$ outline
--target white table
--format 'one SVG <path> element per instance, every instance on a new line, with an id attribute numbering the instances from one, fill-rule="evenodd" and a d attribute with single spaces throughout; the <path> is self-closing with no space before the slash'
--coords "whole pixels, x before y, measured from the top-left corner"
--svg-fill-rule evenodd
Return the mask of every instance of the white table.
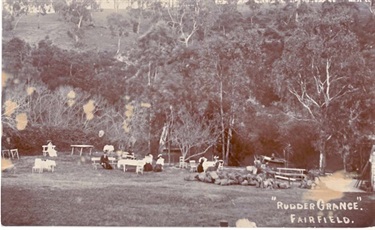
<path id="1" fill-rule="evenodd" d="M 89 148 L 89 154 L 90 156 L 92 152 L 92 148 L 95 146 L 91 145 L 87 145 L 84 144 L 80 145 L 71 145 L 72 151 L 71 150 L 71 155 L 73 155 L 74 151 L 75 148 L 79 148 L 80 150 L 80 156 L 82 155 L 83 149 L 84 148 Z"/>
<path id="2" fill-rule="evenodd" d="M 144 166 L 145 162 L 142 160 L 136 160 L 126 159 L 122 159 L 117 162 L 117 167 L 119 168 L 123 167 L 123 171 L 125 172 L 126 170 L 126 166 L 135 166 L 135 167 L 139 165 L 139 164 L 143 164 Z"/>

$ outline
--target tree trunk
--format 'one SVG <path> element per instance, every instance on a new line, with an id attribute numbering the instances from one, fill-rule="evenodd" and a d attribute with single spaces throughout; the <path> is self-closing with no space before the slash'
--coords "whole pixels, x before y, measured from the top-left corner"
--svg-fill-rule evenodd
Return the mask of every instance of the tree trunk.
<path id="1" fill-rule="evenodd" d="M 321 139 L 321 143 L 319 145 L 319 154 L 320 152 L 319 159 L 319 168 L 320 172 L 324 174 L 325 173 L 326 161 L 326 156 L 325 145 L 325 141 L 322 137 Z"/>
<path id="2" fill-rule="evenodd" d="M 319 164 L 319 168 L 322 173 L 324 174 L 325 172 L 325 156 L 326 158 L 325 154 L 325 151 L 321 150 L 320 151 Z"/>
<path id="3" fill-rule="evenodd" d="M 228 130 L 228 135 L 227 140 L 226 151 L 225 160 L 225 164 L 228 165 L 229 161 L 229 156 L 231 144 L 232 134 L 232 126 L 231 124 Z"/>
<path id="4" fill-rule="evenodd" d="M 121 43 L 121 36 L 119 36 L 117 45 L 117 49 L 116 53 L 117 55 L 120 51 Z"/>
<path id="5" fill-rule="evenodd" d="M 79 19 L 78 26 L 77 24 L 78 29 L 80 29 L 82 24 L 83 18 L 83 16 L 80 16 Z"/>
<path id="6" fill-rule="evenodd" d="M 222 152 L 222 157 L 224 161 L 225 162 L 226 162 L 225 155 L 225 129 L 224 118 L 223 101 L 223 83 L 221 80 L 220 85 L 220 108 L 221 124 L 221 128 L 222 128 L 221 132 Z"/>
<path id="7" fill-rule="evenodd" d="M 19 22 L 24 15 L 23 13 L 18 19 L 17 21 L 16 19 L 15 27 L 14 25 L 13 31 L 17 29 L 16 28 Z"/>

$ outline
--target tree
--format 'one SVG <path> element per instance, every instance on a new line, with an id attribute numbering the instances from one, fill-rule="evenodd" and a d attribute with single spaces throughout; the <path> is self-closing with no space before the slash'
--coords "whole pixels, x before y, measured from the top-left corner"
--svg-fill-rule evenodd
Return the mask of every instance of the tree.
<path id="1" fill-rule="evenodd" d="M 72 0 L 72 1 L 61 9 L 58 11 L 64 16 L 65 20 L 69 23 L 71 23 L 74 25 L 68 33 L 68 35 L 72 36 L 77 44 L 79 43 L 82 38 L 84 34 L 84 29 L 83 31 L 82 26 L 83 22 L 92 22 L 92 18 L 91 11 L 99 8 L 99 4 L 94 0 Z"/>
<path id="2" fill-rule="evenodd" d="M 323 173 L 326 165 L 327 145 L 328 141 L 333 137 L 334 132 L 334 128 L 329 125 L 335 114 L 339 113 L 341 109 L 346 109 L 335 104 L 343 104 L 347 100 L 355 93 L 362 90 L 362 85 L 364 77 L 365 63 L 360 52 L 358 41 L 355 35 L 348 29 L 351 19 L 349 15 L 335 12 L 327 14 L 320 10 L 317 15 L 311 14 L 305 17 L 299 19 L 298 29 L 294 30 L 291 36 L 285 39 L 285 45 L 282 57 L 274 66 L 277 87 L 280 94 L 289 105 L 298 107 L 298 103 L 308 114 L 294 110 L 294 112 L 311 120 L 314 124 L 318 133 L 318 137 L 315 143 L 316 147 L 319 152 L 319 168 Z M 349 104 L 347 110 L 353 106 Z M 293 110 L 290 106 L 289 109 Z"/>
<path id="3" fill-rule="evenodd" d="M 6 11 L 10 13 L 11 17 L 10 18 L 7 14 L 3 15 L 3 19 L 12 21 L 16 19 L 16 21 L 13 27 L 11 28 L 14 30 L 16 29 L 18 24 L 22 17 L 28 14 L 29 12 L 30 7 L 29 2 L 28 0 L 7 0 L 3 2 L 4 6 L 4 9 L 6 9 Z"/>
<path id="4" fill-rule="evenodd" d="M 117 49 L 116 53 L 117 55 L 120 51 L 121 47 L 121 39 L 122 37 L 126 37 L 128 35 L 128 31 L 127 31 L 130 26 L 130 22 L 123 16 L 122 15 L 117 13 L 113 13 L 107 17 L 107 22 L 109 26 L 110 32 L 111 30 L 112 35 L 118 37 Z"/>
<path id="5" fill-rule="evenodd" d="M 51 0 L 32 0 L 31 5 L 37 10 L 38 24 L 38 30 L 40 27 L 40 17 L 46 15 L 48 10 L 48 7 L 50 7 L 52 3 Z"/>
<path id="6" fill-rule="evenodd" d="M 217 128 L 215 124 L 203 119 L 195 114 L 191 114 L 185 107 L 181 107 L 177 114 L 177 120 L 172 129 L 171 134 L 171 138 L 173 143 L 177 144 L 185 160 L 188 160 L 193 157 L 199 156 L 203 154 L 209 150 L 215 144 L 217 137 Z M 190 154 L 190 150 L 194 149 L 195 148 L 201 152 Z"/>

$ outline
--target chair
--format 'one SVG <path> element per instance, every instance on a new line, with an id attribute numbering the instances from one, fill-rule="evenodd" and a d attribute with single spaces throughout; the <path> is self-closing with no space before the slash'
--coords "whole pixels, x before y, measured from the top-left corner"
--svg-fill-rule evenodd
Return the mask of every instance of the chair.
<path id="1" fill-rule="evenodd" d="M 6 154 L 8 157 L 9 159 L 11 155 L 11 154 L 9 150 L 2 150 L 2 156 L 4 159 Z"/>
<path id="2" fill-rule="evenodd" d="M 96 169 L 100 166 L 100 157 L 92 157 L 91 159 L 93 168 Z"/>
<path id="3" fill-rule="evenodd" d="M 47 156 L 49 154 L 48 149 L 48 145 L 44 145 L 42 146 L 43 150 L 42 149 L 43 156 Z M 56 146 L 54 144 L 53 146 L 52 144 L 52 148 L 54 151 Z"/>
<path id="4" fill-rule="evenodd" d="M 180 156 L 179 159 L 179 168 L 186 168 L 186 164 L 185 160 L 183 156 Z"/>
<path id="5" fill-rule="evenodd" d="M 190 172 L 196 172 L 197 170 L 197 164 L 195 160 L 190 160 L 189 162 L 190 168 Z"/>
<path id="6" fill-rule="evenodd" d="M 144 161 L 138 161 L 136 168 L 136 173 L 138 174 L 139 173 L 143 174 L 144 170 L 144 163 L 145 165 Z"/>
<path id="7" fill-rule="evenodd" d="M 46 160 L 46 166 L 48 167 L 46 167 L 48 171 L 54 172 L 54 168 L 56 167 L 56 162 L 52 160 Z"/>
<path id="8" fill-rule="evenodd" d="M 116 158 L 114 157 L 110 157 L 108 158 L 110 162 L 110 165 L 114 168 L 116 168 L 117 162 Z"/>
<path id="9" fill-rule="evenodd" d="M 34 165 L 32 169 L 32 174 L 33 172 L 37 172 L 42 173 L 43 172 L 43 168 L 42 159 L 38 158 L 36 159 L 35 160 Z"/>
<path id="10" fill-rule="evenodd" d="M 48 146 L 47 145 L 43 145 L 42 148 L 43 157 L 44 155 L 45 157 L 48 153 L 47 148 L 48 150 Z"/>
<path id="11" fill-rule="evenodd" d="M 18 160 L 19 158 L 19 156 L 18 149 L 11 149 L 10 152 L 12 156 L 12 159 L 16 158 L 15 157 L 16 155 Z"/>
<path id="12" fill-rule="evenodd" d="M 218 169 L 218 171 L 222 171 L 224 168 L 224 161 L 223 160 L 219 160 L 219 163 L 217 171 Z"/>

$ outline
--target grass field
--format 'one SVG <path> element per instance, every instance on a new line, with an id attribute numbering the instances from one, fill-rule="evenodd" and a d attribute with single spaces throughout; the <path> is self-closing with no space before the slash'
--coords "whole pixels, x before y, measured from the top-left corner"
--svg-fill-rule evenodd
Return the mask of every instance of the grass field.
<path id="1" fill-rule="evenodd" d="M 206 226 L 218 226 L 221 220 L 227 220 L 230 226 L 234 226 L 238 219 L 246 218 L 256 223 L 258 227 L 361 227 L 374 225 L 374 195 L 370 193 L 345 193 L 342 198 L 330 202 L 337 202 L 341 201 L 350 202 L 356 201 L 360 198 L 359 206 L 362 210 L 353 211 L 303 210 L 282 210 L 277 208 L 277 200 L 287 204 L 301 202 L 317 203 L 306 199 L 306 194 L 312 191 L 298 188 L 296 183 L 291 189 L 281 190 L 266 190 L 250 186 L 233 185 L 229 186 L 223 186 L 195 181 L 185 181 L 184 177 L 191 172 L 184 169 L 179 169 L 173 166 L 165 167 L 165 171 L 160 173 L 146 172 L 142 175 L 138 175 L 133 171 L 93 169 L 88 156 L 82 157 L 60 153 L 56 159 L 57 165 L 56 172 L 32 173 L 31 169 L 36 156 L 26 156 L 14 161 L 16 165 L 16 172 L 2 172 L 1 183 L 1 219 L 2 225 L 11 226 L 157 226 L 177 226 L 181 227 Z M 292 223 L 290 217 L 291 213 L 300 216 L 319 216 L 348 217 L 353 223 L 344 224 L 320 223 Z M 328 191 L 316 190 L 313 192 L 323 194 Z"/>

